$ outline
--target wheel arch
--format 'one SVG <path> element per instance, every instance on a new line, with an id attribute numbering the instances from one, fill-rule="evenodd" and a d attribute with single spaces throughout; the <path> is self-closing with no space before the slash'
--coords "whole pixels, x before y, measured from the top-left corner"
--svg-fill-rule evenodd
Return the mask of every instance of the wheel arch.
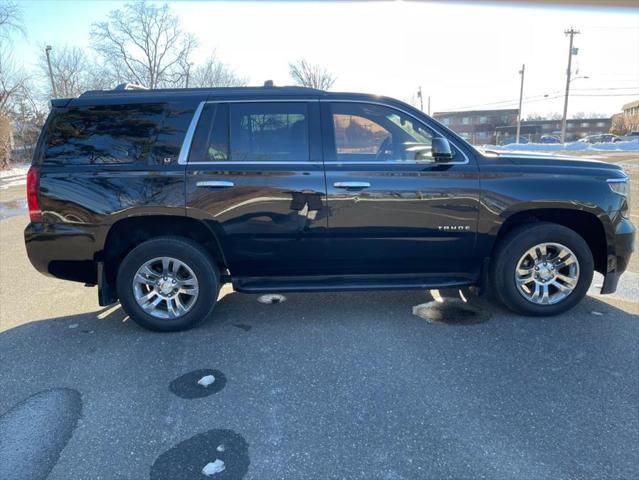
<path id="1" fill-rule="evenodd" d="M 113 286 L 115 285 L 118 267 L 123 258 L 135 247 L 145 241 L 162 236 L 177 236 L 190 239 L 202 245 L 211 256 L 220 271 L 224 271 L 227 267 L 226 259 L 217 235 L 205 222 L 185 216 L 171 215 L 146 215 L 127 217 L 119 220 L 110 226 L 105 236 L 104 244 L 97 256 L 97 260 L 104 263 L 106 280 Z"/>
<path id="2" fill-rule="evenodd" d="M 596 271 L 603 273 L 607 272 L 607 265 L 610 245 L 613 243 L 608 240 L 609 234 L 605 218 L 593 212 L 580 209 L 565 207 L 542 208 L 536 207 L 528 209 L 521 209 L 508 215 L 500 225 L 494 237 L 495 239 L 490 250 L 490 257 L 492 258 L 502 239 L 515 228 L 522 225 L 538 222 L 546 222 L 558 224 L 571 229 L 581 236 L 587 243 L 592 253 Z"/>

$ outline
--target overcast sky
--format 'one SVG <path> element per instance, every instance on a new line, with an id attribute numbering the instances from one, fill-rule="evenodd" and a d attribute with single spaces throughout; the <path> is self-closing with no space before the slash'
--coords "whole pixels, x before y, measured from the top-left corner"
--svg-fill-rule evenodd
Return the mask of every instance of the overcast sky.
<path id="1" fill-rule="evenodd" d="M 639 9 L 576 8 L 477 5 L 468 3 L 391 2 L 357 3 L 288 2 L 272 3 L 169 2 L 174 12 L 180 16 L 184 29 L 195 34 L 200 42 L 195 63 L 213 50 L 238 73 L 249 78 L 251 84 L 262 84 L 265 79 L 272 79 L 279 85 L 289 84 L 288 61 L 303 57 L 332 71 L 337 78 L 333 90 L 366 92 L 387 95 L 411 101 L 419 85 L 431 98 L 433 111 L 472 108 L 516 107 L 519 91 L 519 69 L 526 64 L 523 114 L 561 112 L 563 93 L 569 41 L 562 32 L 571 25 L 581 30 L 575 41 L 580 53 L 574 58 L 573 69 L 577 75 L 591 78 L 574 80 L 569 113 L 584 111 L 611 114 L 621 110 L 621 105 L 639 98 Z M 88 48 L 91 23 L 104 19 L 109 11 L 122 6 L 122 2 L 41 1 L 21 1 L 28 38 L 15 40 L 15 57 L 29 68 L 35 67 L 39 46 L 49 44 L 53 46 L 74 45 Z"/>

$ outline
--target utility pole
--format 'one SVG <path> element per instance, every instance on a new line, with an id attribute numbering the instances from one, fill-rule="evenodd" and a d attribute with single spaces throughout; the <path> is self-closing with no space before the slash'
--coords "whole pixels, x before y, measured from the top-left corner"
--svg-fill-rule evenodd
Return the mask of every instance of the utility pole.
<path id="1" fill-rule="evenodd" d="M 49 73 L 52 88 L 53 98 L 57 98 L 57 93 L 54 79 L 52 69 L 50 57 L 50 52 L 53 48 L 49 45 L 47 45 L 45 49 L 46 54 Z"/>
<path id="2" fill-rule="evenodd" d="M 429 94 L 428 99 L 428 104 L 427 102 L 428 108 L 428 114 L 430 117 L 431 113 L 431 98 Z"/>
<path id="3" fill-rule="evenodd" d="M 189 88 L 190 70 L 193 64 L 194 63 L 188 62 L 187 64 L 186 71 L 186 75 L 185 88 Z"/>
<path id="4" fill-rule="evenodd" d="M 422 87 L 420 86 L 419 85 L 417 95 L 420 101 L 420 109 L 423 113 L 424 107 L 423 109 L 423 104 Z"/>
<path id="5" fill-rule="evenodd" d="M 566 75 L 566 83 L 564 105 L 562 120 L 561 137 L 561 142 L 565 144 L 566 134 L 567 114 L 569 93 L 571 77 L 571 67 L 573 51 L 573 43 L 574 35 L 581 33 L 572 27 L 568 30 L 565 30 L 564 34 L 570 36 L 569 42 L 568 63 Z"/>
<path id="6" fill-rule="evenodd" d="M 517 120 L 516 139 L 516 143 L 518 144 L 520 139 L 521 123 L 522 104 L 523 96 L 524 79 L 525 69 L 525 64 L 522 64 L 522 69 L 518 72 L 521 76 L 520 94 L 519 103 L 519 107 Z"/>

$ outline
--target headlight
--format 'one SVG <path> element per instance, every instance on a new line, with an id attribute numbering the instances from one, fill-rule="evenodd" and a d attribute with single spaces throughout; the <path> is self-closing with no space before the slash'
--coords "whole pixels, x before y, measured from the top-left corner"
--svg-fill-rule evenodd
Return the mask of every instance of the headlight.
<path id="1" fill-rule="evenodd" d="M 628 177 L 624 178 L 607 179 L 607 182 L 612 191 L 616 193 L 625 197 L 625 201 L 620 211 L 622 216 L 627 219 L 629 218 L 630 196 L 630 185 Z"/>
<path id="2" fill-rule="evenodd" d="M 620 178 L 618 179 L 608 179 L 607 181 L 609 186 L 614 192 L 627 197 L 630 191 L 629 186 L 628 178 Z"/>

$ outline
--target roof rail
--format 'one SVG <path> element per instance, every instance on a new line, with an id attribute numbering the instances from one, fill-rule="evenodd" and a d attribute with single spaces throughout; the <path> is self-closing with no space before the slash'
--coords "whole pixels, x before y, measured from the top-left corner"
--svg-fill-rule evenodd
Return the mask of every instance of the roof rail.
<path id="1" fill-rule="evenodd" d="M 117 91 L 128 90 L 149 90 L 148 88 L 143 85 L 131 83 L 123 83 L 118 85 L 113 89 Z"/>

